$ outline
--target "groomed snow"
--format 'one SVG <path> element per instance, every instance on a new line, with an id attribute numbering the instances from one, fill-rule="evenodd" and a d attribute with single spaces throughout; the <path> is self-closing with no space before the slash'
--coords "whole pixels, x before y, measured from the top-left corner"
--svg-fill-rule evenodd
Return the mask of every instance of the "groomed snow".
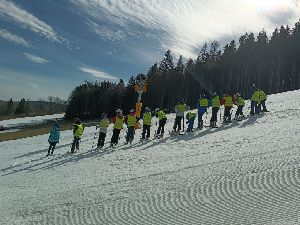
<path id="1" fill-rule="evenodd" d="M 7 120 L 4 120 L 0 121 L 0 125 L 4 126 L 6 128 L 22 126 L 26 125 L 35 124 L 39 124 L 44 122 L 45 121 L 49 120 L 60 119 L 64 117 L 64 114 L 52 114 L 54 115 L 50 115 L 31 117 L 19 118 Z"/>
<path id="2" fill-rule="evenodd" d="M 124 145 L 125 130 L 121 134 L 120 147 L 104 152 L 92 149 L 95 127 L 87 128 L 83 137 L 80 151 L 73 155 L 64 154 L 69 151 L 72 138 L 72 131 L 61 132 L 61 140 L 52 157 L 45 158 L 48 146 L 47 135 L 10 141 L 0 143 L 1 154 L 0 163 L 0 224 L 75 224 L 86 225 L 90 224 L 135 225 L 185 225 L 234 224 L 239 225 L 258 224 L 265 225 L 300 224 L 300 106 L 299 102 L 300 90 L 269 96 L 267 107 L 271 111 L 262 115 L 248 118 L 236 124 L 222 125 L 216 130 L 206 129 L 185 135 L 172 137 L 168 135 L 162 140 L 152 140 L 146 143 L 139 143 L 140 130 L 138 131 L 133 146 Z M 171 130 L 175 115 L 168 115 L 167 130 Z M 157 128 L 154 122 L 152 133 Z M 110 140 L 111 130 L 106 140 Z M 245 111 L 249 112 L 247 105 Z"/>

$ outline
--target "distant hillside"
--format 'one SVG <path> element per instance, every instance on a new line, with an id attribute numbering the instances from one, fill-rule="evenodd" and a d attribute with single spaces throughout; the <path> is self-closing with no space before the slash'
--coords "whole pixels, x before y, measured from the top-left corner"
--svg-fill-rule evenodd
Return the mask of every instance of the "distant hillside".
<path id="1" fill-rule="evenodd" d="M 7 119 L 23 117 L 28 116 L 38 116 L 52 114 L 62 113 L 66 111 L 66 105 L 67 107 L 66 101 L 62 100 L 63 99 L 55 98 L 54 97 L 49 99 L 50 101 L 43 100 L 35 101 L 27 100 L 23 99 L 20 101 L 15 101 L 11 100 L 7 101 L 0 100 L 0 120 Z"/>

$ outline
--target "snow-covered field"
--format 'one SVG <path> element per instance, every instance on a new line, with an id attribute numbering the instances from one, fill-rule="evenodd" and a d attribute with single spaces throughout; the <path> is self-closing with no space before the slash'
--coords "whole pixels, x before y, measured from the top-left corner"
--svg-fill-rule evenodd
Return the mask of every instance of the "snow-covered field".
<path id="1" fill-rule="evenodd" d="M 0 121 L 0 125 L 1 125 L 7 128 L 14 127 L 22 126 L 26 125 L 35 124 L 39 124 L 44 122 L 48 120 L 59 119 L 63 118 L 64 116 L 64 114 L 54 114 L 52 115 L 41 116 L 31 117 L 19 118 L 7 120 L 4 120 Z"/>
<path id="2" fill-rule="evenodd" d="M 75 224 L 86 225 L 90 224 L 135 225 L 166 225 L 229 224 L 246 225 L 258 224 L 265 225 L 300 224 L 300 90 L 270 96 L 267 103 L 270 112 L 263 115 L 248 118 L 236 124 L 222 125 L 217 130 L 207 129 L 180 136 L 167 136 L 162 140 L 152 140 L 146 143 L 138 142 L 140 131 L 137 132 L 136 139 L 132 146 L 123 145 L 125 132 L 122 132 L 121 145 L 113 150 L 103 152 L 92 149 L 95 127 L 87 128 L 83 137 L 80 151 L 73 155 L 64 154 L 69 150 L 72 137 L 71 131 L 61 132 L 62 139 L 52 157 L 46 158 L 48 135 L 9 141 L 0 143 L 1 154 L 0 163 L 0 224 Z M 166 130 L 171 130 L 175 116 L 170 114 Z M 157 126 L 153 125 L 152 134 Z M 112 137 L 110 131 L 107 140 Z"/>

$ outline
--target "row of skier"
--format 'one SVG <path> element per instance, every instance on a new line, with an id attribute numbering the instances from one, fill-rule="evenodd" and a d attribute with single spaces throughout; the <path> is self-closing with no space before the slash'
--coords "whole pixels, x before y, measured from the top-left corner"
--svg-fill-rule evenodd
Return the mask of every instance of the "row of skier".
<path id="1" fill-rule="evenodd" d="M 188 112 L 186 115 L 187 132 L 192 132 L 197 114 L 198 114 L 198 129 L 203 129 L 203 116 L 207 111 L 209 107 L 212 107 L 212 113 L 210 121 L 210 127 L 217 128 L 217 116 L 221 105 L 224 105 L 224 112 L 223 121 L 227 123 L 231 122 L 231 110 L 235 104 L 237 107 L 234 120 L 240 120 L 244 117 L 243 110 L 245 103 L 244 98 L 237 92 L 233 97 L 228 94 L 224 94 L 222 99 L 215 91 L 209 100 L 205 94 L 200 96 L 197 105 L 198 113 L 192 112 Z M 118 109 L 114 118 L 112 118 L 113 128 L 113 132 L 110 145 L 112 147 L 118 144 L 119 136 L 124 124 L 127 125 L 126 143 L 132 143 L 135 133 L 136 125 L 139 120 L 135 114 L 134 108 L 133 110 L 132 108 L 127 116 L 122 115 L 122 110 Z M 267 99 L 265 92 L 259 89 L 255 89 L 252 94 L 251 99 L 251 107 L 250 116 L 258 114 L 262 111 L 267 111 L 265 103 Z M 185 112 L 189 110 L 189 108 L 184 102 L 181 98 L 175 107 L 176 117 L 175 119 L 172 133 L 177 133 L 181 131 L 182 127 L 182 122 Z M 80 120 L 77 117 L 74 121 L 73 135 L 74 135 L 71 149 L 71 153 L 74 153 L 75 149 L 79 149 L 79 144 L 84 131 L 84 126 Z M 151 112 L 150 108 L 146 107 L 141 119 L 143 120 L 142 134 L 141 138 L 142 140 L 149 139 L 153 115 Z M 108 128 L 110 123 L 105 113 L 102 113 L 99 125 L 99 135 L 97 147 L 101 149 L 104 145 Z M 158 118 L 158 128 L 155 134 L 155 138 L 159 138 L 163 137 L 167 120 L 167 116 L 164 110 L 157 108 L 155 111 L 155 117 Z M 50 145 L 47 156 L 53 153 L 56 145 L 59 141 L 59 127 L 58 123 L 55 123 L 50 133 L 48 141 Z"/>

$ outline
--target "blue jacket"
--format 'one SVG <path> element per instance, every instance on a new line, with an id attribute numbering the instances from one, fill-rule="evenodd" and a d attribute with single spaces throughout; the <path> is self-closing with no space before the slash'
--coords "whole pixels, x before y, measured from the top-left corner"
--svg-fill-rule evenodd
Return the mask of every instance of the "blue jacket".
<path id="1" fill-rule="evenodd" d="M 52 142 L 58 143 L 60 138 L 60 132 L 59 127 L 58 125 L 54 125 L 51 130 L 50 133 L 48 141 L 50 144 L 51 142 L 54 143 Z"/>

